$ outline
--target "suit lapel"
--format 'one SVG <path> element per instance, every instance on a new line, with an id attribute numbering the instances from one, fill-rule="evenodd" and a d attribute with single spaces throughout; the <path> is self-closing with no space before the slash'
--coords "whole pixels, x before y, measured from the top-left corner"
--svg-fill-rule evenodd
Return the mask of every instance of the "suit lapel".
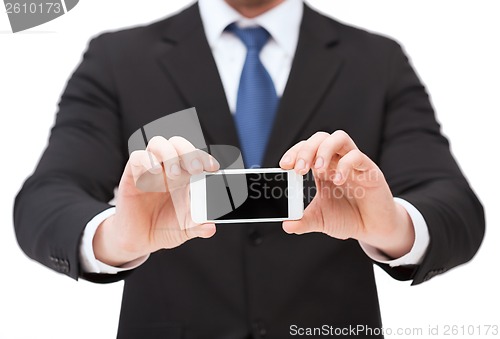
<path id="1" fill-rule="evenodd" d="M 199 118 L 207 144 L 218 144 L 238 146 L 238 140 L 232 116 L 229 109 L 221 80 L 204 32 L 198 6 L 195 4 L 176 16 L 171 18 L 162 28 L 163 34 L 163 41 L 159 48 L 158 59 L 162 68 L 175 85 L 181 98 L 185 101 L 186 107 L 196 107 Z"/>
<path id="2" fill-rule="evenodd" d="M 301 25 L 297 49 L 292 66 L 289 78 L 279 106 L 276 118 L 263 163 L 264 167 L 274 167 L 286 150 L 294 144 L 301 131 L 314 114 L 317 107 L 326 92 L 332 85 L 341 67 L 342 59 L 335 51 L 335 46 L 338 39 L 336 28 L 332 21 L 313 11 L 308 6 L 304 6 L 304 13 Z"/>

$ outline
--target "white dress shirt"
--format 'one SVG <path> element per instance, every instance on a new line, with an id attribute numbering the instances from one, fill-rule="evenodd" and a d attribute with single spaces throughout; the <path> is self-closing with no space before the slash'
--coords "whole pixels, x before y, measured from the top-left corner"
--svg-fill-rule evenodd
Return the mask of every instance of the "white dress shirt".
<path id="1" fill-rule="evenodd" d="M 303 11 L 303 0 L 288 0 L 259 16 L 251 19 L 244 17 L 223 0 L 199 0 L 199 8 L 206 36 L 218 69 L 231 112 L 235 112 L 239 82 L 246 55 L 246 48 L 239 38 L 232 34 L 224 31 L 227 26 L 235 21 L 239 27 L 261 26 L 269 32 L 271 37 L 261 51 L 260 56 L 262 62 L 274 83 L 278 97 L 282 96 L 291 68 L 297 46 Z M 396 202 L 403 206 L 409 214 L 415 229 L 415 242 L 410 252 L 399 258 L 391 260 L 375 248 L 360 242 L 361 247 L 370 258 L 376 261 L 394 266 L 418 264 L 422 261 L 430 241 L 427 225 L 421 213 L 412 205 L 403 199 L 395 198 Z M 137 267 L 146 261 L 148 256 L 137 259 L 120 267 L 115 267 L 104 264 L 95 258 L 92 243 L 97 227 L 107 218 L 114 213 L 114 208 L 110 208 L 94 217 L 85 228 L 80 247 L 80 257 L 83 270 L 89 273 L 103 273 L 112 274 Z"/>

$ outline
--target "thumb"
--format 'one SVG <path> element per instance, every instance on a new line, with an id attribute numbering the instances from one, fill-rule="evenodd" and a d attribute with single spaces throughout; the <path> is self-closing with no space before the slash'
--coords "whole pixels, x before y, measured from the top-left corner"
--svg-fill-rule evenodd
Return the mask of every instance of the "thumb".
<path id="1" fill-rule="evenodd" d="M 309 205 L 304 212 L 303 218 L 299 220 L 292 220 L 284 221 L 282 226 L 284 231 L 289 234 L 302 234 L 316 232 L 320 232 L 323 230 L 323 226 L 315 215 L 312 211 L 313 206 Z"/>
<path id="2" fill-rule="evenodd" d="M 186 229 L 186 233 L 189 239 L 198 238 L 209 238 L 213 236 L 216 232 L 216 227 L 214 223 L 205 223 L 203 224 L 198 225 Z"/>
<path id="3" fill-rule="evenodd" d="M 306 232 L 303 232 L 304 226 L 301 220 L 291 220 L 289 221 L 283 221 L 283 223 L 282 227 L 285 232 L 289 234 L 302 234 Z"/>

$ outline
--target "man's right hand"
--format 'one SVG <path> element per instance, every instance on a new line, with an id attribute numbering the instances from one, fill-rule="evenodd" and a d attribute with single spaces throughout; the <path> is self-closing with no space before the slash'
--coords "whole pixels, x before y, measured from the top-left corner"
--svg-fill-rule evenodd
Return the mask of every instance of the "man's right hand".
<path id="1" fill-rule="evenodd" d="M 191 218 L 189 196 L 189 179 L 191 175 L 207 171 L 211 172 L 218 170 L 219 164 L 212 156 L 196 148 L 186 139 L 179 137 L 173 137 L 168 140 L 162 137 L 155 137 L 150 140 L 145 151 L 136 151 L 132 153 L 126 166 L 120 182 L 116 199 L 116 213 L 104 221 L 98 228 L 93 240 L 93 248 L 96 259 L 111 266 L 118 266 L 161 249 L 174 248 L 193 238 L 199 237 L 208 238 L 214 235 L 216 230 L 214 223 L 196 224 Z"/>

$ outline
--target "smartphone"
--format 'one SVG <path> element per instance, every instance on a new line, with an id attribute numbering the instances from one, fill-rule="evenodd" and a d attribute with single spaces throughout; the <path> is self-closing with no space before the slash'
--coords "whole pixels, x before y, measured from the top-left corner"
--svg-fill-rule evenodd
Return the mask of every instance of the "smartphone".
<path id="1" fill-rule="evenodd" d="M 206 172 L 190 177 L 190 199 L 192 219 L 198 223 L 212 222 L 221 223 L 268 222 L 291 220 L 297 220 L 302 218 L 304 209 L 303 194 L 303 176 L 292 170 L 286 171 L 278 168 L 262 169 L 228 169 L 210 173 Z"/>

